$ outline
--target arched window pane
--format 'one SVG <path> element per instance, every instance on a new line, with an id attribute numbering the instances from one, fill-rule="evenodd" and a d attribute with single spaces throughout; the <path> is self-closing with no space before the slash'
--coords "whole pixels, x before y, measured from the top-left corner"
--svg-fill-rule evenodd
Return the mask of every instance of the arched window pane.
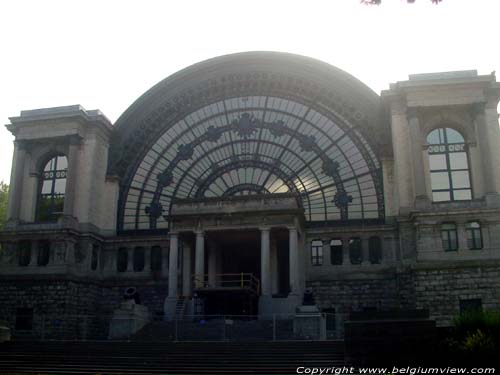
<path id="1" fill-rule="evenodd" d="M 142 247 L 135 247 L 134 252 L 133 267 L 135 272 L 139 272 L 144 270 L 145 261 L 145 257 L 144 248 Z"/>
<path id="2" fill-rule="evenodd" d="M 161 247 L 159 246 L 153 246 L 151 249 L 151 270 L 154 271 L 159 271 L 161 270 L 162 262 L 162 258 Z"/>
<path id="3" fill-rule="evenodd" d="M 63 214 L 66 185 L 67 167 L 67 158 L 64 156 L 56 156 L 49 160 L 46 164 L 41 175 L 38 201 L 37 216 L 37 221 L 56 221 Z"/>
<path id="4" fill-rule="evenodd" d="M 371 264 L 379 264 L 381 263 L 382 255 L 382 250 L 381 241 L 379 237 L 374 236 L 369 238 L 369 256 Z"/>
<path id="5" fill-rule="evenodd" d="M 454 251 L 458 250 L 458 239 L 456 225 L 452 223 L 447 223 L 449 224 L 443 224 L 441 229 L 442 243 L 443 249 L 446 251 Z"/>
<path id="6" fill-rule="evenodd" d="M 351 264 L 361 264 L 362 260 L 362 248 L 361 239 L 359 238 L 352 238 L 350 239 L 349 240 L 349 252 Z"/>
<path id="7" fill-rule="evenodd" d="M 464 143 L 464 139 L 460 133 L 455 130 L 450 128 L 446 128 L 446 134 L 447 142 L 448 144 L 453 143 Z"/>
<path id="8" fill-rule="evenodd" d="M 120 272 L 124 272 L 127 270 L 128 256 L 128 252 L 126 248 L 121 248 L 118 250 L 117 259 L 117 271 Z"/>
<path id="9" fill-rule="evenodd" d="M 442 128 L 434 130 L 428 134 L 427 139 L 428 144 L 429 164 L 433 202 L 464 200 L 468 200 L 472 199 L 469 169 L 465 142 L 463 137 L 460 133 L 453 129 L 447 128 Z"/>
<path id="10" fill-rule="evenodd" d="M 37 246 L 38 246 L 38 250 L 37 265 L 40 266 L 45 266 L 49 263 L 50 249 L 50 241 L 46 240 L 39 240 Z"/>
<path id="11" fill-rule="evenodd" d="M 332 265 L 341 265 L 343 262 L 343 249 L 342 240 L 340 239 L 334 239 L 330 241 L 331 261 Z"/>
<path id="12" fill-rule="evenodd" d="M 311 244 L 311 264 L 314 265 L 322 265 L 323 263 L 323 242 L 320 240 L 313 240 Z"/>
<path id="13" fill-rule="evenodd" d="M 467 242 L 468 248 L 472 250 L 478 249 L 482 249 L 483 247 L 482 234 L 480 224 L 477 222 L 471 222 L 466 224 Z"/>

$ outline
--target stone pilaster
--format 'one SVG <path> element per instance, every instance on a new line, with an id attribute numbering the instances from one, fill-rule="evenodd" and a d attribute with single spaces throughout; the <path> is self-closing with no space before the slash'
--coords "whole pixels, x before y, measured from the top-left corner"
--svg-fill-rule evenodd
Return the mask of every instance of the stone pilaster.
<path id="1" fill-rule="evenodd" d="M 290 268 L 289 272 L 290 292 L 292 294 L 299 294 L 299 272 L 298 239 L 298 235 L 297 228 L 293 227 L 289 229 L 289 264 Z"/>
<path id="2" fill-rule="evenodd" d="M 417 108 L 412 107 L 407 109 L 407 114 L 409 129 L 411 152 L 412 165 L 415 206 L 418 209 L 424 208 L 430 206 L 430 200 L 426 191 L 424 167 L 422 156 L 422 138 Z"/>
<path id="3" fill-rule="evenodd" d="M 190 296 L 191 294 L 192 279 L 191 268 L 191 246 L 185 243 L 184 242 L 183 251 L 183 269 L 182 273 L 183 275 L 183 293 L 182 291 L 183 296 Z"/>
<path id="4" fill-rule="evenodd" d="M 9 190 L 9 197 L 7 219 L 14 221 L 19 221 L 23 188 L 23 182 L 26 154 L 26 142 L 16 141 L 14 143 L 14 153 Z"/>
<path id="5" fill-rule="evenodd" d="M 168 284 L 168 297 L 173 298 L 177 297 L 177 292 L 178 272 L 177 268 L 178 268 L 178 233 L 170 233 L 170 244 L 169 261 Z"/>
<path id="6" fill-rule="evenodd" d="M 271 295 L 271 270 L 270 247 L 270 228 L 260 228 L 261 238 L 261 293 L 263 296 L 267 296 Z"/>
<path id="7" fill-rule="evenodd" d="M 81 139 L 77 136 L 72 136 L 69 141 L 68 164 L 66 186 L 64 204 L 64 216 L 75 217 L 75 212 L 74 208 L 75 206 L 77 181 L 79 173 L 78 167 L 79 163 L 79 158 Z"/>
<path id="8" fill-rule="evenodd" d="M 204 283 L 205 262 L 204 257 L 204 231 L 197 231 L 196 234 L 195 261 L 195 274 L 196 284 L 198 287 L 202 287 Z"/>

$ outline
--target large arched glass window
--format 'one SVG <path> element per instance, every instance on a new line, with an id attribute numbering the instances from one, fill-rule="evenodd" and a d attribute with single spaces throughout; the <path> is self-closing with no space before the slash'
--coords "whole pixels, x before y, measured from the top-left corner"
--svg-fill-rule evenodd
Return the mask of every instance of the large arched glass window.
<path id="1" fill-rule="evenodd" d="M 67 169 L 68 164 L 66 156 L 55 156 L 46 163 L 41 176 L 38 202 L 37 221 L 55 221 L 63 214 L 66 185 Z"/>
<path id="2" fill-rule="evenodd" d="M 432 198 L 434 202 L 466 200 L 472 199 L 468 160 L 466 146 L 463 136 L 455 130 L 450 128 L 438 128 L 429 133 L 427 138 L 430 168 L 432 192 Z"/>

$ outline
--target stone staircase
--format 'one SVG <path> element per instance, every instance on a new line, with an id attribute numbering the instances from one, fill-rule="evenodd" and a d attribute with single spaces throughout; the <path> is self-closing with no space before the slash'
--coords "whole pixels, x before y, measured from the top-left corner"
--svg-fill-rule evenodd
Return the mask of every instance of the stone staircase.
<path id="1" fill-rule="evenodd" d="M 0 344 L 0 373 L 97 374 L 271 374 L 295 374 L 298 366 L 325 367 L 342 366 L 344 362 L 344 350 L 342 341 L 322 341 L 248 342 L 244 343 L 232 342 L 128 342 L 90 341 L 86 342 L 56 341 L 43 342 L 35 341 L 11 342 Z"/>
<path id="2" fill-rule="evenodd" d="M 135 341 L 163 341 L 167 340 L 180 341 L 260 341 L 285 340 L 293 340 L 293 319 L 276 320 L 276 327 L 273 327 L 273 322 L 268 320 L 238 320 L 210 319 L 198 321 L 189 320 L 167 321 L 159 321 L 153 322 L 147 325 L 140 331 L 131 338 Z"/>

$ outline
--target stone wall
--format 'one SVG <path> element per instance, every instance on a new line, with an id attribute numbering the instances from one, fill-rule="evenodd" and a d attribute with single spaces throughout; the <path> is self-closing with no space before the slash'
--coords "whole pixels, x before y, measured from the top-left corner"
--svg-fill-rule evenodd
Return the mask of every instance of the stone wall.
<path id="1" fill-rule="evenodd" d="M 454 316 L 460 314 L 460 300 L 480 299 L 484 310 L 500 310 L 500 265 L 486 263 L 467 266 L 454 267 L 450 265 L 446 268 L 426 268 L 420 267 L 414 271 L 415 299 L 417 308 L 429 310 L 431 318 L 435 319 L 438 326 L 451 325 Z"/>
<path id="2" fill-rule="evenodd" d="M 322 309 L 329 309 L 334 308 L 336 313 L 344 314 L 353 311 L 360 311 L 366 309 L 375 309 L 380 311 L 389 310 L 393 310 L 401 308 L 412 308 L 412 290 L 411 279 L 406 275 L 395 274 L 391 277 L 372 279 L 338 280 L 308 281 L 307 287 L 312 288 L 317 305 Z"/>
<path id="3" fill-rule="evenodd" d="M 109 321 L 114 311 L 122 301 L 124 290 L 130 286 L 136 286 L 141 296 L 141 302 L 148 307 L 153 315 L 157 316 L 163 312 L 163 303 L 167 293 L 167 286 L 156 282 L 146 282 L 126 281 L 103 283 L 98 283 L 88 280 L 58 280 L 47 278 L 8 278 L 0 281 L 0 319 L 8 321 L 9 326 L 14 328 L 16 324 L 16 313 L 18 308 L 33 308 L 33 330 L 28 334 L 37 337 L 63 339 L 75 339 L 106 338 L 108 330 Z"/>

